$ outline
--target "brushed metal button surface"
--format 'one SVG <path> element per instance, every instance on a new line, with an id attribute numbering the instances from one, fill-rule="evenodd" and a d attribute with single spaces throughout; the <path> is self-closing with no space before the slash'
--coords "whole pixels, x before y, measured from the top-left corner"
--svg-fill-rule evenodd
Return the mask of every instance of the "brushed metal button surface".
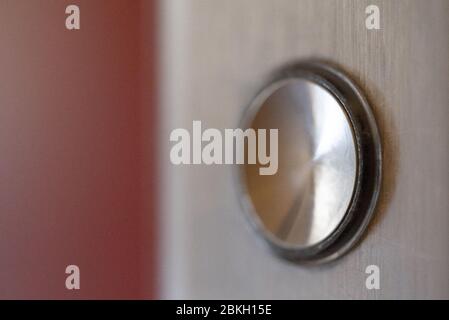
<path id="1" fill-rule="evenodd" d="M 358 88 L 346 76 L 330 66 L 318 63 L 307 63 L 281 72 L 255 97 L 243 116 L 242 127 L 258 129 L 279 129 L 279 168 L 276 175 L 259 175 L 259 165 L 245 165 L 239 169 L 239 181 L 244 209 L 252 225 L 275 252 L 287 258 L 302 261 L 327 261 L 339 257 L 354 244 L 366 227 L 372 215 L 379 191 L 381 172 L 381 158 L 380 141 L 376 125 L 368 104 Z"/>

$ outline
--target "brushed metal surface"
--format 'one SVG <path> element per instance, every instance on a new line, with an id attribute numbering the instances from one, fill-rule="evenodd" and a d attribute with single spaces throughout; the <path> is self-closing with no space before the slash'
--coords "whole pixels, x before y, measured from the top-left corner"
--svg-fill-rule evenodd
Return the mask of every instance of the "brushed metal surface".
<path id="1" fill-rule="evenodd" d="M 299 78 L 291 78 L 278 81 L 265 88 L 254 100 L 249 111 L 254 113 L 247 120 L 250 128 L 263 129 L 278 128 L 280 136 L 278 157 L 280 161 L 278 173 L 271 175 L 259 175 L 259 165 L 244 165 L 242 182 L 245 186 L 252 204 L 250 216 L 260 224 L 268 240 L 283 248 L 299 250 L 315 246 L 327 239 L 341 223 L 347 212 L 353 196 L 357 174 L 357 148 L 350 121 L 337 98 L 323 87 L 307 79 Z"/>
<path id="2" fill-rule="evenodd" d="M 260 0 L 230 1 L 188 1 L 164 1 L 162 6 L 163 22 L 162 28 L 163 124 L 161 146 L 164 183 L 164 212 L 161 219 L 164 239 L 161 249 L 163 277 L 162 287 L 164 297 L 199 298 L 449 298 L 449 173 L 446 166 L 449 162 L 448 128 L 449 108 L 449 0 L 348 1 L 328 1 L 302 0 L 282 1 Z M 334 63 L 351 75 L 367 95 L 381 131 L 384 154 L 384 179 L 376 216 L 361 244 L 342 259 L 332 264 L 317 268 L 304 268 L 276 259 L 259 244 L 244 222 L 230 176 L 231 167 L 172 167 L 168 158 L 168 133 L 174 128 L 187 126 L 193 120 L 200 119 L 209 127 L 230 128 L 235 126 L 243 109 L 274 70 L 286 64 L 308 58 L 315 58 Z M 375 4 L 380 7 L 381 30 L 365 29 L 365 6 Z M 366 267 L 373 264 L 380 267 L 380 290 L 366 290 Z"/>

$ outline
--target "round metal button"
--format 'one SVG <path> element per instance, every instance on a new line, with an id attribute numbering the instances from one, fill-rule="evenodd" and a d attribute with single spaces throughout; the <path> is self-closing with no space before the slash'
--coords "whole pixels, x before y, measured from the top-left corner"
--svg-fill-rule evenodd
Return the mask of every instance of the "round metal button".
<path id="1" fill-rule="evenodd" d="M 360 236 L 371 218 L 379 192 L 381 173 L 381 152 L 379 134 L 369 106 L 359 89 L 343 74 L 330 66 L 318 63 L 305 63 L 281 72 L 255 97 L 243 117 L 241 127 L 257 129 L 278 129 L 278 172 L 273 175 L 259 175 L 260 165 L 246 164 L 239 168 L 239 184 L 245 211 L 255 229 L 274 251 L 286 258 L 295 260 L 324 262 L 337 258 L 347 251 Z"/>

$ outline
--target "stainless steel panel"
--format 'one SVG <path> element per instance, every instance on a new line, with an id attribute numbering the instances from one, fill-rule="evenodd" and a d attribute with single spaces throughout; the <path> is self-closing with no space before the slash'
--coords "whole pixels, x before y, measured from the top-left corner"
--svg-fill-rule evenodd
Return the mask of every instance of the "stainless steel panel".
<path id="1" fill-rule="evenodd" d="M 449 2 L 445 0 L 350 1 L 272 0 L 212 1 L 189 0 L 185 1 L 164 1 L 162 6 L 163 22 L 162 34 L 163 118 L 161 148 L 164 182 L 164 197 L 162 263 L 164 296 L 183 298 L 449 298 L 449 171 L 447 167 L 449 160 L 449 107 Z M 276 68 L 307 58 L 314 58 L 332 62 L 349 74 L 367 94 L 380 129 L 384 153 L 384 178 L 376 216 L 362 242 L 346 256 L 332 264 L 316 268 L 303 268 L 275 258 L 263 248 L 248 228 L 241 213 L 229 166 L 207 166 L 172 167 L 168 158 L 168 134 L 171 129 L 185 126 L 200 118 L 207 127 L 234 128 L 243 109 Z M 374 3 L 380 7 L 381 30 L 365 29 L 365 7 Z M 367 265 L 378 264 L 380 271 L 380 290 L 367 290 L 365 285 Z"/>

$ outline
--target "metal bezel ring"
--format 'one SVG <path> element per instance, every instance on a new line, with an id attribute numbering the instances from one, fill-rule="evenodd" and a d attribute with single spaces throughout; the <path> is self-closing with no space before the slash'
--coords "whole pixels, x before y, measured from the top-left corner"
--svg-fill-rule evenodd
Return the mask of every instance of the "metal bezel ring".
<path id="1" fill-rule="evenodd" d="M 314 82 L 327 90 L 338 100 L 348 116 L 355 137 L 357 158 L 357 169 L 356 182 L 352 199 L 345 216 L 338 227 L 327 238 L 315 245 L 303 248 L 293 247 L 284 245 L 265 230 L 254 209 L 243 178 L 243 168 L 238 165 L 236 171 L 238 191 L 243 210 L 253 228 L 276 254 L 286 259 L 304 263 L 322 263 L 331 261 L 340 257 L 350 250 L 358 241 L 367 227 L 374 213 L 380 191 L 382 171 L 382 160 L 381 141 L 373 113 L 368 102 L 357 85 L 346 75 L 330 65 L 318 62 L 304 62 L 277 72 L 268 84 L 254 98 L 244 112 L 239 127 L 247 129 L 261 107 L 261 97 L 267 94 L 267 88 L 275 84 L 288 79 L 301 78 Z"/>

